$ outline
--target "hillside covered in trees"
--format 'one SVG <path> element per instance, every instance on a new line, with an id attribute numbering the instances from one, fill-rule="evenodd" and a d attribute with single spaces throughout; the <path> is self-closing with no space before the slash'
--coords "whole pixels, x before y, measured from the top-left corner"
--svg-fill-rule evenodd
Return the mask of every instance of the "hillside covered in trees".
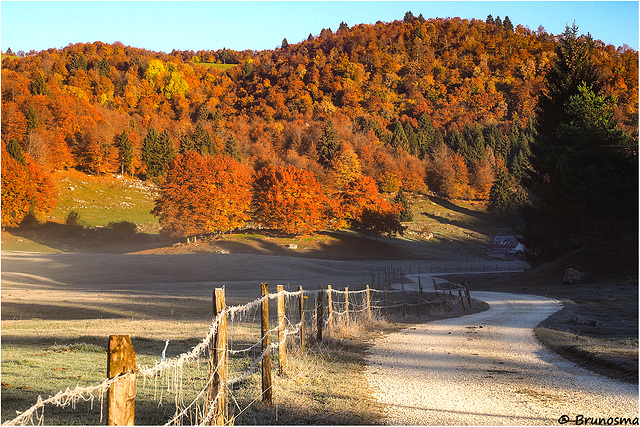
<path id="1" fill-rule="evenodd" d="M 5 213 L 5 182 L 14 172 L 23 177 L 24 187 L 46 181 L 46 172 L 73 167 L 92 174 L 120 173 L 158 181 L 162 194 L 183 194 L 206 184 L 222 194 L 235 196 L 222 204 L 236 207 L 227 219 L 195 218 L 188 224 L 175 223 L 188 204 L 179 207 L 167 205 L 167 197 L 158 201 L 155 211 L 164 227 L 175 235 L 197 232 L 223 232 L 243 224 L 255 213 L 259 224 L 296 233 L 349 225 L 377 230 L 362 219 L 375 212 L 376 220 L 401 209 L 399 203 L 386 203 L 378 193 L 431 192 L 441 197 L 487 200 L 493 210 L 510 210 L 525 202 L 529 194 L 521 185 L 530 166 L 531 146 L 538 133 L 536 122 L 538 102 L 545 92 L 545 79 L 556 60 L 560 37 L 512 24 L 508 17 L 482 20 L 426 19 L 407 13 L 402 21 L 351 26 L 342 22 L 336 32 L 328 29 L 295 45 L 283 40 L 281 49 L 262 51 L 178 51 L 158 53 L 114 43 L 77 44 L 21 56 L 2 55 L 3 226 L 17 226 L 22 215 Z M 637 141 L 638 115 L 638 53 L 625 46 L 618 48 L 581 35 L 596 77 L 598 95 L 611 100 L 611 122 Z M 31 206 L 16 207 L 23 212 L 45 212 L 54 196 L 41 184 Z M 274 220 L 273 207 L 288 197 L 295 206 L 287 219 Z M 223 202 L 209 194 L 198 199 L 198 209 L 208 211 Z M 290 191 L 288 195 L 267 193 L 279 186 Z M 289 229 L 291 220 L 306 217 L 298 228 Z M 16 162 L 38 177 L 30 180 Z"/>

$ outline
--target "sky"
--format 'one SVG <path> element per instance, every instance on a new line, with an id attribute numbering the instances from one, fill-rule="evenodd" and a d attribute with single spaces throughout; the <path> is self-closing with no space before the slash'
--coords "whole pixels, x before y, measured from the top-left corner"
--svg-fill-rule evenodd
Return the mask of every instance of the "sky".
<path id="1" fill-rule="evenodd" d="M 261 1 L 252 2 L 234 1 L 36 1 L 0 1 L 0 47 L 3 53 L 10 47 L 13 52 L 62 48 L 70 44 L 100 41 L 106 43 L 120 42 L 129 46 L 168 53 L 174 50 L 215 50 L 225 48 L 236 50 L 252 49 L 256 50 L 273 49 L 280 46 L 285 37 L 289 43 L 297 43 L 307 38 L 309 34 L 316 36 L 325 28 L 336 30 L 343 20 L 350 26 L 358 24 L 374 24 L 378 21 L 387 22 L 403 19 L 405 12 L 410 10 L 417 17 L 421 12 L 426 19 L 452 17 L 484 19 L 490 14 L 495 18 L 508 16 L 515 26 L 519 24 L 536 31 L 540 25 L 549 33 L 557 35 L 574 22 L 578 25 L 580 33 L 590 33 L 594 38 L 617 47 L 626 44 L 638 51 L 639 33 L 639 1 L 427 1 Z"/>

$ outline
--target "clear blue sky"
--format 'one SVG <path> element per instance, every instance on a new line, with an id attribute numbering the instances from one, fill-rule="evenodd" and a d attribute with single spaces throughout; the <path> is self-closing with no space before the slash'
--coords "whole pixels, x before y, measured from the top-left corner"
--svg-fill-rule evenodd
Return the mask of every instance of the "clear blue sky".
<path id="1" fill-rule="evenodd" d="M 318 35 L 323 28 L 337 29 L 342 20 L 350 26 L 361 23 L 372 24 L 378 21 L 388 22 L 403 18 L 405 12 L 411 10 L 417 17 L 421 12 L 425 18 L 453 17 L 485 19 L 490 14 L 503 18 L 509 16 L 514 25 L 521 24 L 535 30 L 542 25 L 548 33 L 559 34 L 575 20 L 581 33 L 590 33 L 595 38 L 616 46 L 626 44 L 637 50 L 639 38 L 638 22 L 639 12 L 637 1 L 610 2 L 606 1 L 567 2 L 545 1 L 456 1 L 412 2 L 362 1 L 345 2 L 279 1 L 244 2 L 202 1 L 133 1 L 81 1 L 59 2 L 1 1 L 0 45 L 3 52 L 10 47 L 14 52 L 66 47 L 70 43 L 101 41 L 107 43 L 119 41 L 127 45 L 156 51 L 187 50 L 216 50 L 224 47 L 237 50 L 251 49 L 259 50 L 276 48 L 286 37 L 290 44 L 300 42 L 310 34 Z"/>

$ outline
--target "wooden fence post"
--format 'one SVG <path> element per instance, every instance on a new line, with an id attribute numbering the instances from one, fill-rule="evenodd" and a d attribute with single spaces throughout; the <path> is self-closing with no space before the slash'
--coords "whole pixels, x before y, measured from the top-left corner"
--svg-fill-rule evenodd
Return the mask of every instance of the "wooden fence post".
<path id="1" fill-rule="evenodd" d="M 345 287 L 345 322 L 347 327 L 348 327 L 350 322 L 349 303 L 349 288 L 347 287 Z"/>
<path id="2" fill-rule="evenodd" d="M 134 425 L 136 385 L 136 354 L 131 342 L 129 335 L 112 335 L 109 337 L 107 361 L 107 374 L 108 378 L 113 378 L 119 375 L 128 374 L 130 376 L 125 377 L 114 383 L 109 387 L 108 394 L 107 417 L 108 421 L 108 425 Z"/>
<path id="3" fill-rule="evenodd" d="M 323 325 L 324 321 L 323 311 L 324 309 L 323 304 L 324 294 L 323 290 L 322 285 L 318 285 L 318 291 L 316 295 L 316 311 L 317 333 L 317 340 L 321 342 L 322 340 Z"/>
<path id="4" fill-rule="evenodd" d="M 385 315 L 388 315 L 388 298 L 387 291 L 386 288 L 383 292 L 383 303 Z"/>
<path id="5" fill-rule="evenodd" d="M 469 307 L 470 309 L 471 305 L 471 301 L 470 294 L 468 286 L 468 284 L 465 284 L 465 290 Z"/>
<path id="6" fill-rule="evenodd" d="M 261 283 L 261 292 L 263 297 L 265 297 L 261 305 L 262 312 L 261 321 L 262 347 L 262 351 L 266 352 L 262 360 L 262 399 L 265 404 L 271 406 L 273 402 L 271 372 L 271 360 L 269 346 L 270 348 L 269 329 L 269 312 L 268 283 Z"/>
<path id="7" fill-rule="evenodd" d="M 464 311 L 465 310 L 466 310 L 460 286 L 458 288 L 458 297 L 460 300 L 461 305 Z"/>
<path id="8" fill-rule="evenodd" d="M 370 300 L 370 288 L 367 284 L 366 289 L 366 296 L 365 294 L 366 302 L 366 307 L 367 321 L 371 322 L 372 318 Z"/>
<path id="9" fill-rule="evenodd" d="M 405 318 L 406 316 L 406 295 L 405 290 L 404 275 L 401 275 L 402 295 L 403 300 L 402 313 L 402 317 Z"/>
<path id="10" fill-rule="evenodd" d="M 301 321 L 300 328 L 300 347 L 303 354 L 305 351 L 306 330 L 305 325 L 304 302 L 304 298 L 303 287 L 299 286 L 300 297 L 299 298 L 299 307 L 300 323 Z"/>
<path id="11" fill-rule="evenodd" d="M 227 359 L 227 319 L 224 311 L 226 307 L 225 298 L 225 288 L 215 288 L 213 295 L 213 318 L 215 319 L 221 314 L 220 322 L 218 323 L 217 330 L 210 345 L 210 373 L 213 377 L 208 396 L 209 402 L 214 404 L 214 412 L 210 425 L 224 425 L 227 418 L 226 399 Z"/>
<path id="12" fill-rule="evenodd" d="M 330 333 L 333 326 L 333 309 L 332 296 L 333 294 L 331 285 L 327 285 L 327 291 L 328 313 L 328 318 L 327 325 Z"/>
<path id="13" fill-rule="evenodd" d="M 286 353 L 285 322 L 285 308 L 284 289 L 283 285 L 278 285 L 277 290 L 278 294 L 277 303 L 278 331 L 278 337 L 279 343 L 278 347 L 279 351 L 279 374 L 284 376 L 286 369 L 287 362 Z"/>
<path id="14" fill-rule="evenodd" d="M 419 298 L 422 299 L 423 295 L 423 289 L 421 283 L 421 276 L 418 276 L 419 294 Z"/>

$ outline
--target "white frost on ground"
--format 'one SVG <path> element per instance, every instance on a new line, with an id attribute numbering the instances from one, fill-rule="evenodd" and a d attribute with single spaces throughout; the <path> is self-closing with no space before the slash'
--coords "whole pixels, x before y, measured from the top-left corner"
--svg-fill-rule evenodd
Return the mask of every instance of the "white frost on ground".
<path id="1" fill-rule="evenodd" d="M 638 417 L 638 385 L 623 383 L 600 376 L 578 367 L 540 344 L 535 337 L 533 329 L 537 324 L 562 307 L 558 301 L 538 296 L 490 292 L 473 292 L 473 297 L 487 302 L 492 308 L 481 313 L 419 325 L 388 336 L 378 341 L 370 351 L 366 375 L 375 392 L 375 397 L 386 406 L 388 425 L 558 425 L 558 419 L 564 414 L 574 420 L 579 414 L 588 417 Z"/>

